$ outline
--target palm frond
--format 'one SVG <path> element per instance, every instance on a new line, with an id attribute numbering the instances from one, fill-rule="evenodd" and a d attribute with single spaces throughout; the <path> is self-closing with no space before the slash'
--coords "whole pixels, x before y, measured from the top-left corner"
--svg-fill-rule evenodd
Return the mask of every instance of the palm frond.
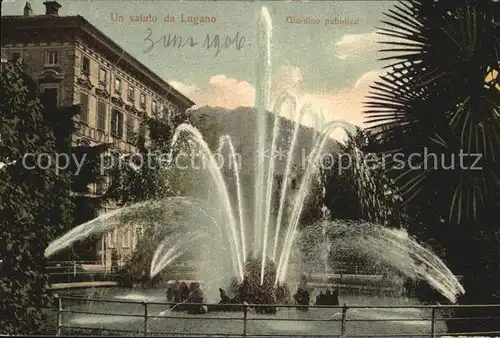
<path id="1" fill-rule="evenodd" d="M 382 53 L 388 55 L 380 59 L 392 61 L 385 68 L 388 72 L 372 85 L 365 106 L 366 121 L 380 143 L 378 147 L 387 153 L 405 144 L 403 152 L 409 155 L 424 148 L 430 149 L 447 159 L 452 159 L 461 154 L 482 154 L 483 170 L 474 172 L 461 168 L 450 170 L 429 170 L 413 171 L 407 167 L 399 170 L 388 169 L 387 175 L 395 175 L 397 185 L 408 201 L 425 194 L 439 180 L 446 182 L 442 189 L 443 198 L 449 198 L 448 211 L 450 219 L 459 224 L 479 220 L 479 210 L 483 210 L 497 192 L 491 193 L 491 187 L 498 187 L 498 156 L 500 149 L 500 44 L 499 28 L 494 24 L 500 16 L 491 5 L 480 1 L 448 2 L 414 1 L 399 2 L 394 9 L 389 10 L 377 33 L 384 37 Z"/>

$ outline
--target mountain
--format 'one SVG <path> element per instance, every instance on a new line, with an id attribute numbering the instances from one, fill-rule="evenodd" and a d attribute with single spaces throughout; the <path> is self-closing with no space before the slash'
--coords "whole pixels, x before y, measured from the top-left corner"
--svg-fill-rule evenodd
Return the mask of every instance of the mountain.
<path id="1" fill-rule="evenodd" d="M 258 112 L 255 108 L 247 107 L 241 107 L 230 110 L 218 107 L 210 107 L 206 106 L 189 111 L 191 121 L 202 132 L 208 143 L 212 143 L 212 150 L 216 149 L 218 138 L 223 135 L 230 135 L 235 149 L 242 164 L 241 171 L 242 176 L 254 176 L 256 161 L 257 116 Z M 266 149 L 270 152 L 272 140 L 272 133 L 276 117 L 280 129 L 276 140 L 277 144 L 276 149 L 286 151 L 290 148 L 295 123 L 287 118 L 278 116 L 270 112 L 266 112 Z M 293 154 L 292 163 L 298 172 L 305 170 L 307 163 L 307 156 L 311 153 L 316 135 L 315 129 L 300 125 Z M 283 175 L 285 169 L 287 158 L 282 151 L 281 156 L 277 156 L 275 167 L 275 176 Z M 335 154 L 340 150 L 336 140 L 330 139 L 325 147 L 325 153 Z"/>

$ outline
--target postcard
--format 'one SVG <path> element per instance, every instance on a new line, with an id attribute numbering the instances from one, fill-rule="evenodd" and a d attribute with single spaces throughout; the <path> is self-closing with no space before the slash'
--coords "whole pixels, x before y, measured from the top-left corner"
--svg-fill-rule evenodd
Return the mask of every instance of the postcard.
<path id="1" fill-rule="evenodd" d="M 500 267 L 499 203 L 500 111 L 500 14 L 498 1 L 348 1 L 56 0 L 38 1 L 4 0 L 2 4 L 2 87 L 0 133 L 1 298 L 0 335 L 90 335 L 303 336 L 443 336 L 499 333 L 500 296 L 497 271 Z"/>

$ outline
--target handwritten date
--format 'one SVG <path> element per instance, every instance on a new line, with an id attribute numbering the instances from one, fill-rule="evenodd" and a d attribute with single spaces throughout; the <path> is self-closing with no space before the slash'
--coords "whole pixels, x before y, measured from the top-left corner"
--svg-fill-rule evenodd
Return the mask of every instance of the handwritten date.
<path id="1" fill-rule="evenodd" d="M 220 54 L 222 50 L 233 48 L 239 51 L 245 46 L 245 37 L 238 32 L 235 33 L 234 36 L 214 34 L 209 34 L 207 33 L 202 43 L 193 36 L 183 36 L 169 33 L 157 38 L 152 38 L 153 32 L 151 28 L 147 28 L 148 33 L 147 36 L 144 40 L 147 45 L 143 52 L 146 54 L 151 52 L 154 48 L 161 48 L 165 49 L 170 48 L 175 48 L 180 49 L 187 48 L 200 47 L 207 50 L 215 50 L 215 58 Z"/>

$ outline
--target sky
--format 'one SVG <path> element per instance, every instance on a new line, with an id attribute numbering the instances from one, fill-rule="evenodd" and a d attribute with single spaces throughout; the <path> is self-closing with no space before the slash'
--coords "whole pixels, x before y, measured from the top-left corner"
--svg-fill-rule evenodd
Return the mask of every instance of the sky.
<path id="1" fill-rule="evenodd" d="M 383 14 L 396 5 L 394 1 L 215 1 L 124 0 L 120 1 L 96 0 L 58 0 L 61 5 L 59 15 L 81 15 L 116 42 L 127 51 L 200 106 L 219 106 L 231 109 L 240 106 L 253 106 L 257 80 L 257 62 L 259 49 L 257 29 L 262 6 L 268 9 L 272 22 L 271 65 L 271 97 L 274 101 L 282 93 L 291 92 L 297 95 L 301 104 L 311 104 L 315 112 L 302 119 L 304 124 L 311 126 L 334 119 L 343 119 L 360 126 L 364 125 L 363 106 L 370 85 L 381 74 L 384 63 L 377 60 L 384 55 L 377 50 L 381 47 L 377 42 L 385 39 L 376 33 L 378 27 L 382 27 Z M 165 47 L 162 42 L 152 45 L 146 39 L 156 42 L 163 37 L 175 34 L 186 42 L 191 35 L 194 46 L 187 45 L 182 48 Z M 230 43 L 216 55 L 216 50 L 202 47 L 208 33 L 211 40 L 218 33 L 222 45 L 228 36 L 231 40 L 236 36 L 239 43 Z M 26 1 L 15 0 L 4 0 L 2 6 L 2 15 L 21 15 Z M 43 14 L 45 10 L 42 0 L 31 0 L 34 14 Z M 187 21 L 192 17 L 210 17 L 213 22 L 196 24 L 181 21 L 182 17 Z M 156 16 L 157 22 L 131 22 L 130 17 L 140 15 L 144 17 Z M 293 23 L 298 20 L 308 20 L 319 23 Z M 334 24 L 336 19 L 348 22 L 343 24 Z M 171 22 L 164 22 L 167 14 Z M 120 15 L 124 21 L 116 20 Z"/>

